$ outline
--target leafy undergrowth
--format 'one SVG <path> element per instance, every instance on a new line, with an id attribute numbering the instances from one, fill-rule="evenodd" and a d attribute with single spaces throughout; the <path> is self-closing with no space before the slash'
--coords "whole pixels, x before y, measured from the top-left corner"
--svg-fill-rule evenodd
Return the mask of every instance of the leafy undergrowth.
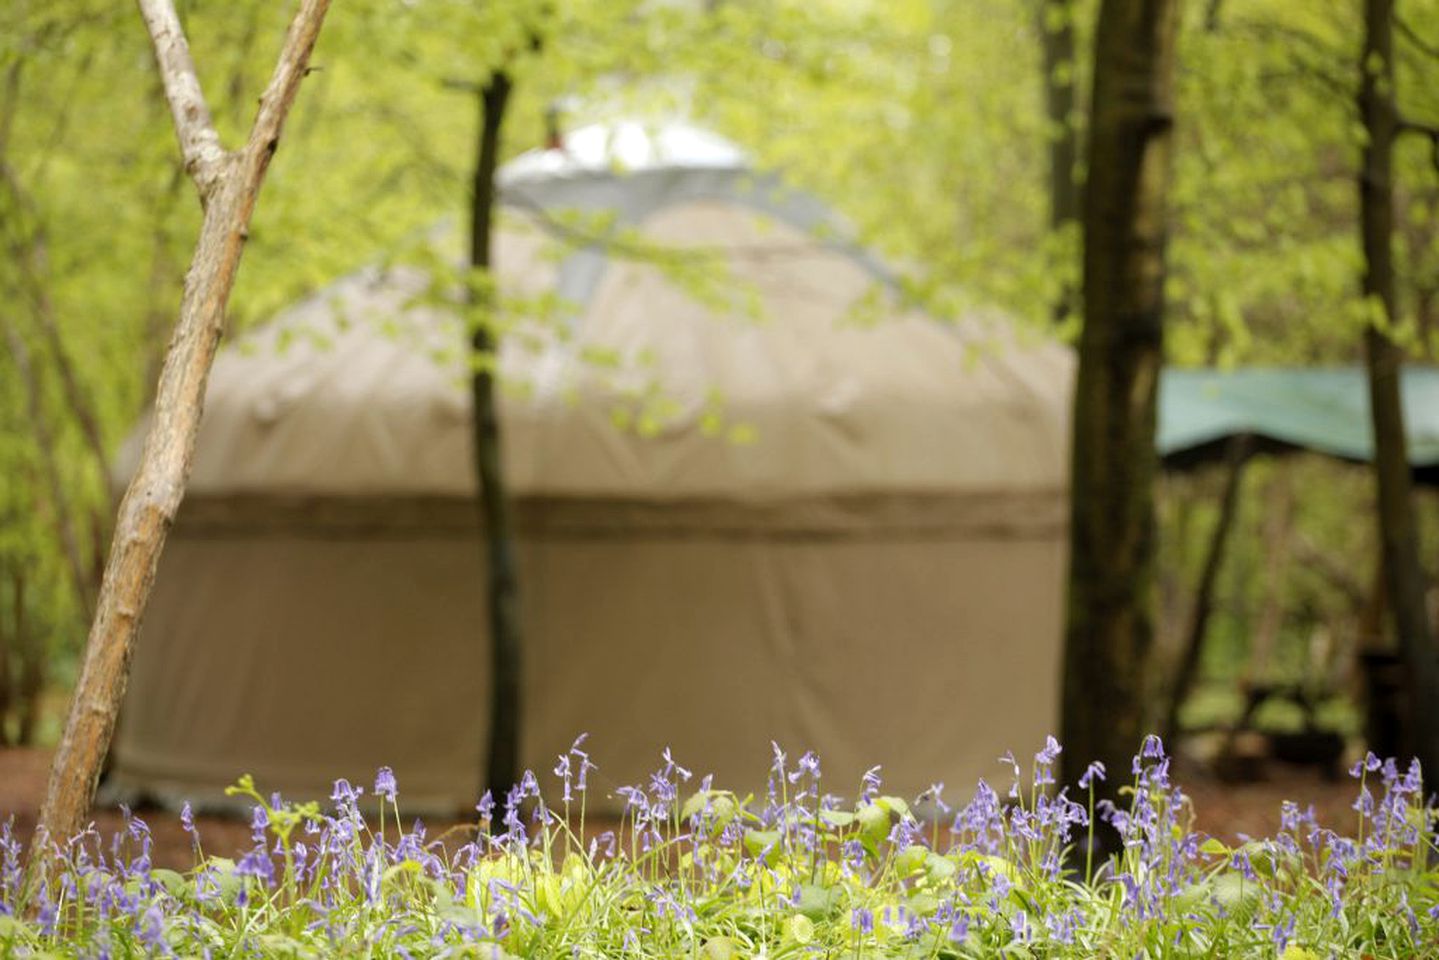
<path id="1" fill-rule="evenodd" d="M 1405 771 L 1371 757 L 1360 763 L 1355 835 L 1342 837 L 1287 803 L 1279 836 L 1231 849 L 1192 830 L 1192 811 L 1156 738 L 1149 738 L 1136 758 L 1119 807 L 1093 798 L 1104 771 L 1095 764 L 1080 782 L 1081 803 L 1052 788 L 1059 746 L 1050 739 L 1023 783 L 1018 763 L 1007 797 L 981 783 L 972 802 L 957 811 L 946 806 L 938 786 L 919 799 L 940 818 L 917 819 L 904 799 L 885 795 L 875 771 L 866 776 L 853 806 L 824 794 L 819 761 L 808 753 L 792 765 L 776 747 L 768 796 L 744 799 L 692 776 L 667 755 L 649 783 L 618 791 L 626 806 L 624 829 L 581 844 L 589 759 L 579 741 L 555 768 L 559 807 L 549 806 L 531 774 L 499 805 L 481 802 L 475 838 L 453 852 L 416 827 L 401 832 L 394 777 L 382 769 L 372 790 L 384 814 L 375 828 L 360 813 L 361 790 L 339 781 L 329 811 L 261 796 L 247 777 L 231 790 L 254 800 L 253 849 L 238 861 L 206 856 L 190 821 L 197 866 L 187 874 L 151 868 L 147 826 L 135 818 L 106 850 L 94 831 L 38 851 L 25 875 L 20 847 L 7 828 L 0 840 L 0 949 L 6 956 L 440 956 L 501 958 L 905 958 L 1280 957 L 1284 959 L 1439 956 L 1439 876 L 1432 872 L 1433 826 L 1416 765 Z M 1085 855 L 1097 830 L 1118 830 L 1124 852 L 1103 864 Z"/>

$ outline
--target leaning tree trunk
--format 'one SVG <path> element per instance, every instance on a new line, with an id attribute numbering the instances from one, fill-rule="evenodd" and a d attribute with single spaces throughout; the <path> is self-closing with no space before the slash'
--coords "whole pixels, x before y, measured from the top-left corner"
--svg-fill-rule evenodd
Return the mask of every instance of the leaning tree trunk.
<path id="1" fill-rule="evenodd" d="M 1436 656 L 1425 603 L 1425 585 L 1412 500 L 1411 479 L 1400 390 L 1401 349 L 1378 324 L 1370 324 L 1364 335 L 1374 436 L 1374 463 L 1377 485 L 1378 517 L 1386 590 L 1408 682 L 1407 719 L 1416 754 L 1431 777 L 1439 770 L 1439 660 Z M 1393 0 L 1364 0 L 1365 33 L 1358 107 L 1367 135 L 1359 175 L 1362 241 L 1365 263 L 1362 292 L 1389 323 L 1397 320 L 1392 244 L 1393 222 L 1392 152 L 1398 124 L 1394 87 L 1393 44 Z"/>
<path id="2" fill-rule="evenodd" d="M 245 145 L 233 154 L 221 147 L 172 0 L 137 0 L 151 37 L 188 175 L 195 181 L 204 213 L 200 235 L 184 287 L 179 317 L 160 376 L 153 419 L 138 468 L 121 502 L 82 667 L 63 734 L 53 762 L 40 819 L 41 836 L 57 841 L 80 830 L 90 806 L 123 696 L 131 654 L 169 527 L 183 496 L 193 454 L 208 376 L 222 332 L 225 312 L 256 200 L 329 4 L 329 0 L 301 0 Z"/>
<path id="3" fill-rule="evenodd" d="M 496 71 L 481 90 L 478 145 L 471 200 L 470 264 L 473 269 L 488 274 L 471 285 L 475 321 L 470 345 L 479 361 L 472 379 L 473 445 L 487 564 L 486 586 L 491 653 L 491 727 L 485 762 L 486 787 L 501 798 L 518 779 L 522 665 L 522 645 L 515 550 L 511 511 L 502 468 L 501 437 L 495 382 L 497 343 L 494 320 L 495 288 L 491 274 L 493 225 L 496 202 L 495 173 L 498 163 L 501 131 L 512 85 L 505 71 Z"/>
<path id="4" fill-rule="evenodd" d="M 1109 770 L 1109 794 L 1127 777 L 1130 759 L 1146 729 L 1150 654 L 1155 627 L 1156 543 L 1153 489 L 1158 467 L 1155 439 L 1157 387 L 1161 367 L 1166 195 L 1170 163 L 1177 1 L 1173 0 L 1104 0 L 1097 24 L 1086 186 L 1084 197 L 1083 320 L 1075 398 L 1072 463 L 1070 557 L 1061 726 L 1066 779 L 1075 779 L 1090 761 L 1102 761 Z"/>

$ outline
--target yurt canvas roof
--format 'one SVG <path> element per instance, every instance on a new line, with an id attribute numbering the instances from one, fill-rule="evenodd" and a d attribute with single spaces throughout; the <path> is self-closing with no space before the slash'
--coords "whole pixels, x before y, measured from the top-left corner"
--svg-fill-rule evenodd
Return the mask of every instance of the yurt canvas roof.
<path id="1" fill-rule="evenodd" d="M 977 318 L 949 326 L 912 311 L 868 323 L 855 314 L 858 302 L 892 296 L 879 263 L 846 244 L 818 238 L 815 231 L 835 224 L 820 204 L 750 171 L 741 151 L 712 134 L 678 123 L 653 132 L 636 124 L 581 128 L 558 150 L 534 151 L 513 161 L 500 178 L 509 215 L 497 244 L 497 274 L 506 293 L 558 292 L 563 336 L 524 327 L 504 340 L 506 470 L 515 495 L 660 501 L 785 499 L 845 495 L 1052 491 L 1063 488 L 1067 425 L 1058 417 L 1071 363 L 1062 348 L 1042 343 L 1020 345 L 1004 324 Z M 241 339 L 215 362 L 189 495 L 266 494 L 467 495 L 473 487 L 461 329 L 455 316 L 418 304 L 430 281 L 416 268 L 372 269 L 349 276 Z M 598 246 L 565 249 L 546 236 L 547 219 L 575 210 L 609 211 L 653 249 L 675 250 L 716 267 L 731 302 L 716 304 L 678 287 L 661 266 L 611 255 Z M 617 429 L 617 420 L 647 420 L 651 430 Z M 726 441 L 717 428 L 737 426 L 745 442 Z M 138 449 L 132 442 L 121 462 L 128 469 Z"/>

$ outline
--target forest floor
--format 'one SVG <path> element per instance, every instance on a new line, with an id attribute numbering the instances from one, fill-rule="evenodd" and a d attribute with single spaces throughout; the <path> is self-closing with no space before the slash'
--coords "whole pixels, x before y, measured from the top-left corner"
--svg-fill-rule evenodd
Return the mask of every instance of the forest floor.
<path id="1" fill-rule="evenodd" d="M 1222 782 L 1195 763 L 1180 763 L 1174 777 L 1194 802 L 1197 830 L 1232 841 L 1241 835 L 1255 837 L 1272 836 L 1278 830 L 1281 801 L 1294 800 L 1303 807 L 1313 803 L 1319 822 L 1343 833 L 1353 833 L 1355 813 L 1351 810 L 1357 787 L 1347 776 L 1325 777 L 1316 771 L 1270 761 L 1259 770 L 1262 779 L 1245 783 Z M 27 838 L 34 829 L 51 756 L 48 750 L 0 748 L 0 823 L 13 817 L 20 835 Z M 162 809 L 140 810 L 140 816 L 150 825 L 154 839 L 154 864 L 182 870 L 193 865 L 191 845 L 176 816 Z M 243 820 L 219 816 L 196 816 L 206 854 L 232 856 L 250 846 L 250 825 Z M 119 810 L 101 808 L 95 812 L 95 825 L 107 837 L 120 827 L 123 818 Z M 427 823 L 432 838 L 460 823 L 453 821 Z M 597 831 L 614 827 L 614 823 L 591 823 Z"/>

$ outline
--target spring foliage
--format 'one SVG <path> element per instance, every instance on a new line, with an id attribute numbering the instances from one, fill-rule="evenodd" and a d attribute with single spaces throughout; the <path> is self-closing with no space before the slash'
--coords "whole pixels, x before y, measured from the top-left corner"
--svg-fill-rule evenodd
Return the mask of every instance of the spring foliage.
<path id="1" fill-rule="evenodd" d="M 1232 847 L 1194 831 L 1191 802 L 1169 776 L 1169 762 L 1157 737 L 1147 739 L 1129 771 L 1111 771 L 1129 784 L 1120 807 L 1092 800 L 1104 770 L 1091 766 L 1075 799 L 1053 791 L 1053 769 L 1061 748 L 1050 738 L 1024 776 L 1012 757 L 1002 758 L 1014 777 L 1004 797 L 982 782 L 967 804 L 951 810 L 939 784 L 911 802 L 884 794 L 877 768 L 866 775 L 853 804 L 828 794 L 818 758 L 808 753 L 793 762 L 776 746 L 766 796 L 741 798 L 680 766 L 668 753 L 648 783 L 618 789 L 625 811 L 618 831 L 589 837 L 584 810 L 594 769 L 581 738 L 554 768 L 557 785 L 545 795 L 531 773 L 499 805 L 482 800 L 474 829 L 462 845 L 429 838 L 420 822 L 403 831 L 394 775 L 382 768 L 372 791 L 379 819 L 361 815 L 362 789 L 337 781 L 329 809 L 264 797 L 246 777 L 231 792 L 252 802 L 253 847 L 237 861 L 206 855 L 187 808 L 182 819 L 194 843 L 195 867 L 184 873 L 152 867 L 147 825 L 134 818 L 107 848 L 93 831 L 36 851 L 29 886 L 21 873 L 21 848 L 7 829 L 0 844 L 0 949 L 10 956 L 459 956 L 493 958 L 738 958 L 1253 957 L 1421 956 L 1439 948 L 1439 885 L 1433 872 L 1434 812 L 1424 803 L 1418 769 L 1367 757 L 1350 771 L 1359 781 L 1354 834 L 1343 836 L 1294 803 L 1285 803 L 1279 835 Z M 1119 831 L 1124 853 L 1104 864 L 1081 855 L 1095 829 Z"/>

